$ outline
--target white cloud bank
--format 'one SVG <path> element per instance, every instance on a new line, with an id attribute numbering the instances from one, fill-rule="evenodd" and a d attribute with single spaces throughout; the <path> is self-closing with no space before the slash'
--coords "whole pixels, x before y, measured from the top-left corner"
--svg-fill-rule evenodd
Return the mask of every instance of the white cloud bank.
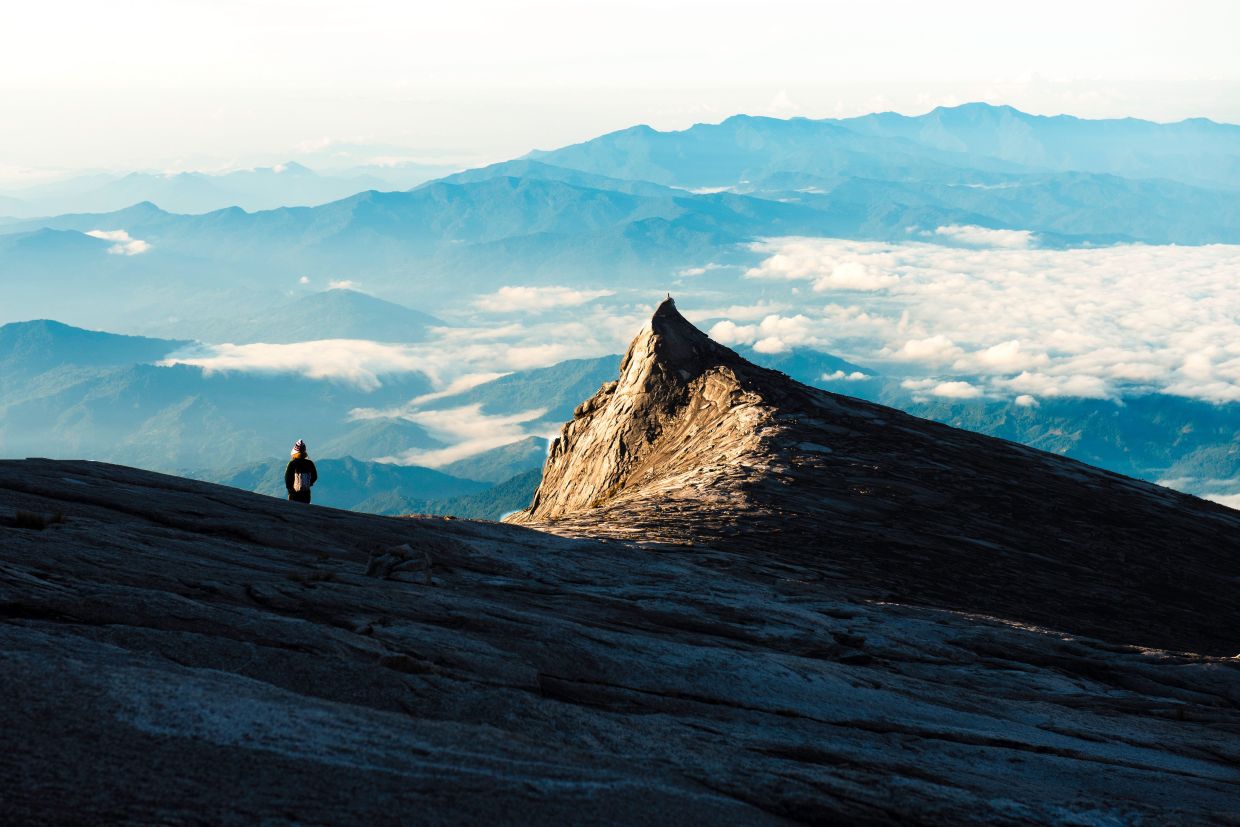
<path id="1" fill-rule="evenodd" d="M 802 305 L 794 317 L 771 315 L 757 325 L 727 318 L 710 331 L 726 342 L 753 343 L 774 336 L 786 347 L 815 342 L 862 362 L 900 364 L 900 371 L 942 376 L 943 381 L 969 376 L 989 395 L 1020 398 L 1027 407 L 1043 396 L 1116 398 L 1129 392 L 1156 391 L 1216 402 L 1240 401 L 1240 291 L 1233 286 L 1240 271 L 1240 245 L 1210 245 L 1190 247 L 1129 245 L 1062 250 L 1035 248 L 1031 237 L 977 235 L 972 228 L 941 228 L 958 240 L 987 241 L 985 249 L 917 242 L 889 243 L 798 237 L 766 239 L 751 247 L 766 257 L 746 274 L 751 278 L 810 284 L 814 290 L 840 294 L 825 306 Z"/>
<path id="2" fill-rule="evenodd" d="M 419 396 L 410 401 L 409 405 L 416 406 L 429 402 L 458 395 L 480 385 L 503 377 L 508 373 L 470 373 L 455 378 L 444 387 L 439 390 Z"/>
<path id="3" fill-rule="evenodd" d="M 600 307 L 583 309 L 569 318 L 553 313 L 540 320 L 463 327 L 433 327 L 434 338 L 425 342 L 398 344 L 349 339 L 325 340 L 285 344 L 225 344 L 201 345 L 173 354 L 161 364 L 184 364 L 197 366 L 210 373 L 227 371 L 300 374 L 309 378 L 347 383 L 367 392 L 380 387 L 384 376 L 413 372 L 423 373 L 433 382 L 435 399 L 450 396 L 505 372 L 545 367 L 565 360 L 620 353 L 653 311 L 654 303 L 622 309 Z"/>
<path id="4" fill-rule="evenodd" d="M 395 456 L 379 458 L 379 461 L 436 468 L 478 453 L 512 443 L 530 435 L 526 426 L 537 421 L 546 413 L 546 409 L 535 409 L 508 415 L 493 416 L 482 413 L 480 403 L 447 409 L 428 411 L 408 411 L 400 417 L 422 426 L 433 436 L 441 441 L 451 443 L 448 447 L 437 449 L 414 449 Z M 365 419 L 376 415 L 371 412 L 360 410 L 354 412 L 356 418 Z"/>
<path id="5" fill-rule="evenodd" d="M 697 325 L 713 319 L 725 319 L 735 322 L 757 321 L 787 309 L 788 304 L 765 301 L 759 301 L 752 304 L 740 304 L 723 307 L 699 306 L 688 306 L 679 310 L 685 318 Z"/>
<path id="6" fill-rule="evenodd" d="M 836 256 L 833 250 L 822 245 L 822 239 L 806 238 L 783 238 L 757 242 L 749 246 L 752 251 L 769 254 L 758 266 L 749 269 L 745 274 L 748 279 L 811 280 L 814 292 L 824 292 L 832 290 L 868 292 L 894 286 L 898 280 L 895 276 L 855 257 L 846 259 Z"/>
<path id="7" fill-rule="evenodd" d="M 983 390 L 967 381 L 950 381 L 940 382 L 934 379 L 910 379 L 902 382 L 902 387 L 913 392 L 915 397 L 920 398 L 930 396 L 953 399 L 973 399 L 983 396 Z"/>
<path id="8" fill-rule="evenodd" d="M 1035 245 L 1036 237 L 1031 231 L 1025 230 L 996 229 L 986 228 L 974 225 L 950 225 L 937 227 L 932 234 L 941 239 L 966 246 L 984 248 L 1027 249 Z"/>
<path id="9" fill-rule="evenodd" d="M 143 254 L 151 249 L 151 245 L 144 240 L 132 238 L 126 230 L 107 231 L 103 230 L 89 230 L 85 234 L 95 238 L 116 242 L 106 250 L 110 254 L 130 256 Z"/>
<path id="10" fill-rule="evenodd" d="M 523 344 L 508 341 L 472 342 L 446 337 L 435 342 L 411 345 L 391 344 L 362 340 L 325 340 L 285 344 L 224 344 L 203 346 L 169 356 L 161 365 L 182 364 L 201 367 L 207 374 L 224 372 L 291 373 L 313 379 L 343 382 L 368 393 L 382 386 L 382 377 L 414 372 L 423 373 L 440 388 L 435 393 L 437 398 L 460 393 L 471 382 L 485 381 L 474 368 L 482 367 L 518 370 L 547 366 L 583 354 L 581 348 L 598 348 L 597 340 L 586 340 L 579 346 L 563 341 Z M 492 379 L 500 374 L 489 370 L 480 372 Z"/>
<path id="11" fill-rule="evenodd" d="M 297 373 L 309 378 L 344 382 L 365 391 L 373 391 L 381 386 L 380 376 L 414 372 L 429 372 L 426 358 L 415 347 L 360 340 L 345 340 L 341 339 L 287 344 L 227 344 L 207 346 L 195 351 L 171 355 L 160 365 L 183 364 L 201 367 L 206 374 L 221 372 Z"/>
<path id="12" fill-rule="evenodd" d="M 756 324 L 738 325 L 730 320 L 721 321 L 712 326 L 707 334 L 716 341 L 726 345 L 752 345 L 755 351 L 768 354 L 785 352 L 793 347 L 818 345 L 822 342 L 815 332 L 814 322 L 808 317 L 800 314 L 789 317 L 771 313 Z"/>
<path id="13" fill-rule="evenodd" d="M 732 265 L 725 265 L 713 262 L 704 265 L 684 268 L 676 271 L 675 275 L 683 278 L 687 277 L 690 278 L 700 276 L 713 271 L 723 269 L 728 269 Z"/>
<path id="14" fill-rule="evenodd" d="M 579 290 L 566 287 L 551 286 L 547 287 L 505 286 L 493 293 L 483 296 L 476 300 L 475 306 L 484 312 L 497 313 L 534 312 L 551 309 L 580 306 L 596 299 L 615 295 L 613 290 Z"/>
<path id="15" fill-rule="evenodd" d="M 963 351 L 954 343 L 952 339 L 941 334 L 923 338 L 906 340 L 900 347 L 889 354 L 891 359 L 899 361 L 911 361 L 927 363 L 941 363 L 950 361 L 961 355 Z"/>
<path id="16" fill-rule="evenodd" d="M 1207 494 L 1204 498 L 1228 507 L 1234 509 L 1240 510 L 1240 494 Z"/>
<path id="17" fill-rule="evenodd" d="M 831 373 L 825 373 L 820 376 L 820 381 L 828 382 L 835 381 L 862 381 L 870 378 L 868 375 L 859 371 L 854 371 L 846 373 L 842 369 L 838 369 Z"/>

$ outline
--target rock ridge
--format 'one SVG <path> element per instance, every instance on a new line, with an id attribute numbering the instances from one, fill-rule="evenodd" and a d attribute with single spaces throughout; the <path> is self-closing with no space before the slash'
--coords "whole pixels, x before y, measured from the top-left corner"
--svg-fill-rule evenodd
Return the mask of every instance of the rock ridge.
<path id="1" fill-rule="evenodd" d="M 554 442 L 531 507 L 508 520 L 562 534 L 612 537 L 706 546 L 775 562 L 885 598 L 1001 616 L 1129 643 L 1224 655 L 1239 652 L 1240 605 L 1227 584 L 1240 582 L 1240 512 L 1017 444 L 928 421 L 885 407 L 805 386 L 778 372 L 755 366 L 688 323 L 668 297 L 627 349 L 617 378 L 580 406 Z"/>

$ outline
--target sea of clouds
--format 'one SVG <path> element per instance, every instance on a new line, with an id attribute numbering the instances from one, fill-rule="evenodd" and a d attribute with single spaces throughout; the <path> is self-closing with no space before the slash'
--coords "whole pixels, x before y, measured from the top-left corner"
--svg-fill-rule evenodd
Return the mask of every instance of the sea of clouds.
<path id="1" fill-rule="evenodd" d="M 1072 249 L 1038 249 L 1030 237 L 1014 238 L 1010 231 L 956 230 L 955 238 L 968 236 L 973 244 L 986 244 L 988 233 L 1003 232 L 988 246 L 961 247 L 930 243 L 883 243 L 821 238 L 774 238 L 752 245 L 762 257 L 743 277 L 790 286 L 789 310 L 762 315 L 732 314 L 710 327 L 711 335 L 724 343 L 753 345 L 757 351 L 773 353 L 802 345 L 830 350 L 888 373 L 910 375 L 908 388 L 948 397 L 991 396 L 1008 398 L 1050 396 L 1118 398 L 1128 393 L 1156 391 L 1215 402 L 1240 401 L 1240 293 L 1232 287 L 1240 271 L 1240 245 L 1211 245 L 1194 247 L 1129 245 Z"/>
<path id="2" fill-rule="evenodd" d="M 1125 245 L 1063 249 L 1040 248 L 1034 233 L 972 227 L 942 227 L 916 234 L 917 241 L 894 243 L 799 237 L 768 238 L 749 245 L 750 267 L 703 265 L 668 274 L 682 312 L 721 342 L 772 354 L 805 347 L 828 351 L 897 379 L 914 398 L 1003 399 L 1028 407 L 1049 396 L 1121 400 L 1125 395 L 1158 392 L 1218 403 L 1240 401 L 1240 292 L 1232 287 L 1240 272 L 1240 245 L 1170 246 Z M 417 370 L 431 378 L 437 391 L 394 411 L 371 412 L 359 401 L 360 415 L 398 416 L 421 423 L 460 447 L 437 455 L 399 458 L 424 464 L 448 460 L 548 429 L 536 410 L 500 419 L 462 408 L 453 416 L 423 408 L 501 373 L 550 365 L 568 359 L 619 353 L 642 326 L 661 297 L 622 287 L 512 285 L 486 295 L 461 298 L 460 310 L 425 343 L 397 343 L 339 340 L 292 344 L 212 345 L 175 356 L 171 361 L 199 365 L 207 371 L 288 371 L 352 384 L 362 395 L 382 385 L 383 376 Z M 823 380 L 846 383 L 852 376 L 842 373 Z"/>

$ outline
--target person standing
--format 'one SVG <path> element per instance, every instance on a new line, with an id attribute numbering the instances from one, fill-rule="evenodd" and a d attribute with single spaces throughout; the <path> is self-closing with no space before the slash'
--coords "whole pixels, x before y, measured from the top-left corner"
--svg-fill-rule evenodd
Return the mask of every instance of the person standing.
<path id="1" fill-rule="evenodd" d="M 317 481 L 317 471 L 313 462 L 309 459 L 305 442 L 299 439 L 295 444 L 291 453 L 291 458 L 286 468 L 285 477 L 285 482 L 288 493 L 288 500 L 296 502 L 311 503 L 311 488 Z"/>

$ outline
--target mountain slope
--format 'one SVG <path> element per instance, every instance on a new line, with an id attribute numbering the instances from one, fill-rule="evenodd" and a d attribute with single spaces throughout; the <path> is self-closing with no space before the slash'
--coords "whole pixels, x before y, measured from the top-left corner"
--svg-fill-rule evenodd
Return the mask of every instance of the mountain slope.
<path id="1" fill-rule="evenodd" d="M 596 175 L 639 180 L 690 189 L 738 186 L 744 182 L 755 182 L 777 173 L 799 172 L 834 180 L 854 177 L 905 180 L 962 181 L 974 170 L 1021 172 L 1024 167 L 1001 161 L 992 161 L 924 146 L 903 138 L 863 135 L 834 122 L 735 115 L 718 124 L 697 124 L 683 131 L 661 132 L 646 126 L 633 127 L 553 151 L 531 153 L 527 158 L 546 164 L 576 169 Z"/>
<path id="2" fill-rule="evenodd" d="M 1193 119 L 1167 125 L 1135 119 L 1091 120 L 1067 116 L 1047 117 L 1027 114 L 1006 106 L 973 103 L 939 108 L 920 116 L 878 113 L 847 119 L 783 119 L 737 115 L 716 124 L 700 123 L 682 131 L 660 132 L 643 125 L 605 135 L 579 144 L 527 156 L 530 160 L 594 174 L 685 187 L 730 187 L 788 173 L 816 176 L 826 182 L 857 178 L 934 183 L 986 183 L 985 174 L 1017 174 L 1041 171 L 1097 173 L 1135 178 L 1163 178 L 1205 188 L 1240 188 L 1240 126 Z"/>
<path id="3" fill-rule="evenodd" d="M 753 551 L 562 538 L 509 526 L 434 519 L 394 519 L 301 505 L 189 480 L 86 462 L 0 461 L 0 728 L 0 794 L 7 824 L 72 823 L 90 814 L 125 823 L 396 823 L 412 812 L 423 823 L 789 824 L 1229 823 L 1239 780 L 1240 672 L 1234 660 L 1141 649 L 1011 622 L 857 597 L 830 562 L 793 564 Z M 375 555 L 388 549 L 412 551 L 413 570 L 386 578 L 366 576 Z"/>
<path id="4" fill-rule="evenodd" d="M 712 341 L 682 318 L 669 298 L 628 349 L 618 378 L 580 406 L 553 446 L 532 506 L 511 520 L 567 532 L 647 537 L 740 549 L 868 587 L 890 599 L 947 606 L 1140 644 L 1232 655 L 1240 610 L 1226 582 L 1240 576 L 1240 512 L 1017 445 L 912 417 L 899 411 L 814 389 L 752 364 Z"/>
<path id="5" fill-rule="evenodd" d="M 548 440 L 539 436 L 531 436 L 490 450 L 484 451 L 442 466 L 439 470 L 457 477 L 493 483 L 504 482 L 519 474 L 534 470 L 541 470 L 547 453 Z"/>
<path id="6" fill-rule="evenodd" d="M 0 325 L 0 375 L 15 375 L 28 376 L 66 365 L 91 366 L 113 366 L 155 362 L 188 345 L 189 341 L 145 338 L 80 329 L 49 319 Z"/>
<path id="7" fill-rule="evenodd" d="M 72 211 L 111 211 L 144 201 L 153 202 L 172 212 L 197 214 L 232 207 L 253 211 L 287 206 L 321 204 L 369 189 L 395 189 L 383 180 L 370 175 L 332 175 L 318 173 L 295 161 L 270 167 L 238 170 L 215 174 L 196 172 L 164 173 L 134 172 L 122 175 L 85 175 L 19 190 L 22 200 L 9 214 L 31 217 L 52 215 Z M 0 196 L 0 210 L 4 210 L 6 200 Z"/>
<path id="8" fill-rule="evenodd" d="M 590 359 L 575 359 L 557 363 L 548 367 L 517 371 L 481 384 L 460 393 L 435 400 L 425 405 L 427 409 L 444 409 L 476 404 L 488 415 L 511 414 L 534 409 L 547 409 L 542 418 L 554 421 L 565 419 L 585 396 L 590 393 L 613 372 L 614 357 L 607 356 Z"/>
<path id="9" fill-rule="evenodd" d="M 579 170 L 556 166 L 526 159 L 518 159 L 463 171 L 423 185 L 425 187 L 435 183 L 464 184 L 499 178 L 516 178 L 558 181 L 576 186 L 602 190 L 612 190 L 637 195 L 663 197 L 684 195 L 670 188 L 644 181 L 595 175 Z"/>
<path id="10" fill-rule="evenodd" d="M 435 439 L 421 426 L 403 419 L 396 418 L 390 419 L 382 418 L 352 422 L 347 431 L 316 446 L 316 454 L 323 457 L 335 457 L 352 456 L 367 460 L 399 455 L 415 448 L 427 449 L 444 447 L 443 443 Z"/>
<path id="11" fill-rule="evenodd" d="M 1087 171 L 1141 178 L 1164 178 L 1207 187 L 1240 188 L 1240 127 L 1197 118 L 1171 123 L 1157 123 L 1134 118 L 1093 120 L 1064 115 L 1049 117 L 1025 113 L 1008 106 L 972 103 L 953 107 L 939 107 L 924 115 L 912 117 L 886 112 L 838 121 L 851 130 L 876 137 L 905 139 L 927 147 L 952 152 L 962 152 L 1045 169 Z M 1124 152 L 1115 152 L 1117 144 L 1126 147 Z"/>
<path id="12" fill-rule="evenodd" d="M 409 512 L 448 515 L 462 518 L 475 519 L 498 520 L 510 513 L 527 507 L 541 477 L 541 469 L 533 469 L 522 472 L 479 493 L 460 496 L 440 501 L 426 503 L 417 508 L 405 509 Z"/>
<path id="13" fill-rule="evenodd" d="M 334 339 L 361 339 L 385 342 L 414 342 L 426 339 L 431 327 L 444 324 L 429 314 L 352 289 L 335 288 L 303 295 L 262 308 L 236 308 L 228 315 L 214 319 L 191 317 L 179 320 L 170 326 L 189 331 L 197 340 L 215 343 L 287 343 Z"/>

